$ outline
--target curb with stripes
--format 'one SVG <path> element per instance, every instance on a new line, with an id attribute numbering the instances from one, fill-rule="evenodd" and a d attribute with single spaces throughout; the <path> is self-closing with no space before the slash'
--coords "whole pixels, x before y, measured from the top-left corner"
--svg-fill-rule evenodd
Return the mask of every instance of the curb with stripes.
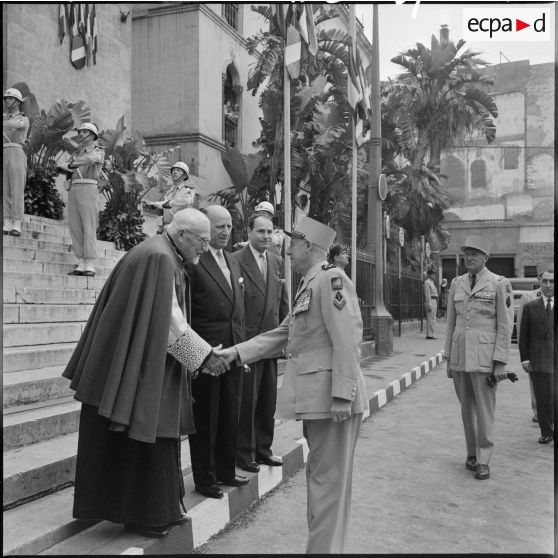
<path id="1" fill-rule="evenodd" d="M 258 473 L 242 473 L 250 478 L 250 483 L 240 488 L 222 488 L 225 494 L 222 499 L 203 498 L 193 490 L 193 483 L 191 474 L 185 476 L 186 494 L 185 501 L 191 521 L 185 524 L 172 527 L 168 536 L 162 539 L 152 539 L 124 532 L 121 526 L 104 521 L 86 531 L 98 531 L 96 538 L 107 540 L 112 539 L 112 543 L 103 545 L 103 551 L 112 554 L 190 554 L 224 529 L 227 525 L 270 491 L 300 470 L 306 462 L 308 451 L 307 443 L 303 437 L 301 421 L 290 420 L 280 425 L 275 429 L 274 448 L 276 455 L 282 456 L 283 467 L 262 466 Z M 443 361 L 443 353 L 439 352 L 384 388 L 374 392 L 369 401 L 370 410 L 363 415 L 363 421 L 391 401 L 411 385 L 415 383 Z"/>

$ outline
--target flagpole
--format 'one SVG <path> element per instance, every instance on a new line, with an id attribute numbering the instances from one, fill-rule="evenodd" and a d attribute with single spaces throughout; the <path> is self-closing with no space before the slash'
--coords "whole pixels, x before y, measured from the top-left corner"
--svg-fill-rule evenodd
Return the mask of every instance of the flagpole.
<path id="1" fill-rule="evenodd" d="M 284 230 L 291 233 L 291 158 L 290 149 L 291 145 L 290 136 L 290 77 L 287 69 L 286 54 L 286 44 L 283 58 L 284 64 L 284 78 L 283 103 L 284 107 L 283 111 L 284 117 L 284 187 L 283 192 L 284 206 Z M 288 300 L 290 305 L 292 288 L 291 281 L 291 265 L 289 257 L 285 257 L 284 266 Z M 290 238 L 285 234 L 285 250 L 288 246 Z"/>
<path id="2" fill-rule="evenodd" d="M 356 289 L 357 277 L 357 188 L 357 153 L 356 130 L 356 120 L 353 116 L 352 123 L 352 199 L 351 222 L 351 278 Z M 356 56 L 357 43 L 356 26 L 356 9 L 354 3 L 350 3 L 350 33 L 352 38 L 355 55 Z M 349 87 L 350 77 L 347 82 Z"/>

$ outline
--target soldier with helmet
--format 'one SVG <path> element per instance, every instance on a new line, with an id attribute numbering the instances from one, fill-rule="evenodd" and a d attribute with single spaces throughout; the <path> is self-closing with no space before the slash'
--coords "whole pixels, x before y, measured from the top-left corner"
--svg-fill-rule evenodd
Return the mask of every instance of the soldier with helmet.
<path id="1" fill-rule="evenodd" d="M 20 91 L 14 88 L 8 88 L 3 95 L 3 229 L 3 233 L 18 237 L 21 236 L 21 223 L 24 212 L 24 195 L 27 167 L 25 154 L 23 148 L 29 127 L 29 120 L 21 111 L 21 106 L 23 102 L 23 97 Z"/>
<path id="2" fill-rule="evenodd" d="M 161 233 L 165 231 L 168 226 L 177 212 L 183 209 L 194 206 L 195 196 L 195 189 L 186 183 L 189 178 L 189 166 L 185 163 L 180 161 L 175 163 L 171 166 L 171 174 L 172 184 L 165 194 L 163 201 L 152 201 L 142 200 L 143 205 L 150 207 L 163 210 Z"/>
<path id="3" fill-rule="evenodd" d="M 476 479 L 482 480 L 490 478 L 489 463 L 494 447 L 493 437 L 497 382 L 507 378 L 505 367 L 508 361 L 511 343 L 511 328 L 513 312 L 512 289 L 508 280 L 489 271 L 485 265 L 490 255 L 490 242 L 485 238 L 473 235 L 468 237 L 462 248 L 467 273 L 454 279 L 449 292 L 447 310 L 447 326 L 444 356 L 447 360 L 447 376 L 453 379 L 455 391 L 460 402 L 467 452 L 465 467 L 473 472 Z"/>
<path id="4" fill-rule="evenodd" d="M 98 129 L 92 122 L 82 123 L 78 131 L 80 143 L 77 149 L 72 155 L 66 165 L 67 170 L 72 173 L 68 195 L 68 219 L 73 252 L 77 259 L 78 263 L 76 267 L 69 275 L 87 276 L 95 276 L 96 271 L 94 266 L 97 256 L 96 233 L 98 220 L 99 202 L 98 180 L 104 160 L 104 151 L 98 144 Z"/>

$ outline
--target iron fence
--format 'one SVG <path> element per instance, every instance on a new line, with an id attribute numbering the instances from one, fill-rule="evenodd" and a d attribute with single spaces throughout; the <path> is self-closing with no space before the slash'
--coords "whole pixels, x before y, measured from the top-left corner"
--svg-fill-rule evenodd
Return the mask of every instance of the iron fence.
<path id="1" fill-rule="evenodd" d="M 406 272 L 402 272 L 400 279 L 398 273 L 388 269 L 384 282 L 384 300 L 387 307 L 394 320 L 399 322 L 399 328 L 402 321 L 421 320 L 421 328 L 424 315 L 424 305 L 423 282 L 419 275 Z"/>

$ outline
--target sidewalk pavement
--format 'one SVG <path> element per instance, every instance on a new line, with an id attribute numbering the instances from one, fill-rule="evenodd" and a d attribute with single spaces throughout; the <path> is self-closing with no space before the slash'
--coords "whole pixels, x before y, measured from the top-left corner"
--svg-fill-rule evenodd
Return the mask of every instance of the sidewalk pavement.
<path id="1" fill-rule="evenodd" d="M 173 527 L 165 539 L 150 539 L 122 531 L 122 526 L 105 521 L 101 522 L 73 537 L 57 544 L 46 550 L 43 554 L 93 554 L 100 551 L 104 554 L 148 554 L 190 553 L 226 527 L 236 517 L 282 482 L 291 477 L 304 466 L 308 451 L 302 432 L 302 421 L 287 421 L 276 426 L 273 447 L 274 454 L 283 457 L 283 467 L 262 466 L 259 473 L 236 472 L 250 478 L 250 483 L 242 488 L 222 487 L 226 497 L 218 500 L 204 497 L 195 492 L 189 460 L 188 441 L 182 443 L 182 463 L 186 492 L 184 500 L 191 522 Z M 443 337 L 433 340 L 425 340 L 425 331 L 420 332 L 418 324 L 416 329 L 400 338 L 394 337 L 394 353 L 389 356 L 373 356 L 363 359 L 362 364 L 372 414 L 431 371 L 442 359 Z M 438 330 L 443 331 L 445 325 L 439 321 Z M 99 546 L 99 540 L 105 541 L 103 545 Z"/>

